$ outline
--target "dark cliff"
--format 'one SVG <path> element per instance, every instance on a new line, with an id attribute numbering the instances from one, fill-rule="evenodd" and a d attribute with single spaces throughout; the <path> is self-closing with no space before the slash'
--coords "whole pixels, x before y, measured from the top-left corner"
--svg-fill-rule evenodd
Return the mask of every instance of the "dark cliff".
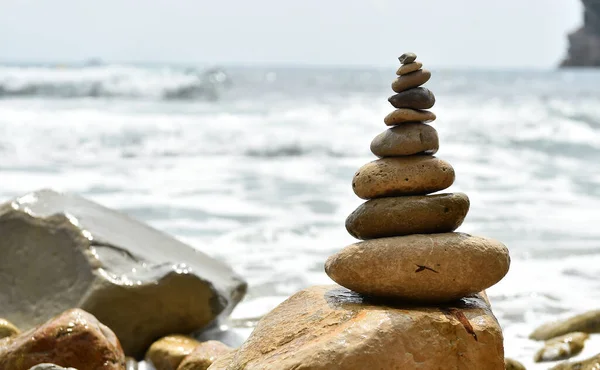
<path id="1" fill-rule="evenodd" d="M 600 67 L 600 0 L 582 0 L 584 8 L 584 24 L 580 28 L 568 35 L 569 46 L 567 56 L 561 64 L 561 67 Z"/>

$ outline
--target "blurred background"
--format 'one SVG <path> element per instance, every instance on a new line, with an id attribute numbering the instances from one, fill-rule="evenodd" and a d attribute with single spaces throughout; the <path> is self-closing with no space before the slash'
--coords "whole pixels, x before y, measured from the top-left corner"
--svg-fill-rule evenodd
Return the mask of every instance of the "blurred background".
<path id="1" fill-rule="evenodd" d="M 286 2 L 272 0 L 170 1 L 105 0 L 101 2 L 59 1 L 0 1 L 0 199 L 4 201 L 29 191 L 47 187 L 74 192 L 141 219 L 228 263 L 251 283 L 248 297 L 233 313 L 237 323 L 252 321 L 302 287 L 331 282 L 322 269 L 326 257 L 355 240 L 345 232 L 344 218 L 361 203 L 351 190 L 351 177 L 360 166 L 375 158 L 368 149 L 372 138 L 384 130 L 383 117 L 393 109 L 387 101 L 401 53 L 412 50 L 434 75 L 426 85 L 437 97 L 435 126 L 441 138 L 438 156 L 452 163 L 458 176 L 450 190 L 468 193 L 472 208 L 460 230 L 499 239 L 509 247 L 514 260 L 507 278 L 489 290 L 495 312 L 505 332 L 506 354 L 528 364 L 539 345 L 526 337 L 541 322 L 600 307 L 600 71 L 593 68 L 557 68 L 561 65 L 600 65 L 600 7 L 595 0 L 570 0 L 442 1 L 342 0 Z M 600 346 L 589 346 L 581 357 L 597 353 Z"/>

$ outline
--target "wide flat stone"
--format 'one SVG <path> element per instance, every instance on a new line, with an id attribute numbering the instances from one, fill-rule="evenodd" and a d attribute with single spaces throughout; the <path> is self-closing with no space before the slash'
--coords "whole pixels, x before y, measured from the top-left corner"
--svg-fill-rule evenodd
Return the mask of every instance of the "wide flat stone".
<path id="1" fill-rule="evenodd" d="M 409 196 L 381 198 L 369 200 L 361 205 L 346 218 L 346 229 L 355 238 L 364 240 L 369 239 L 416 234 L 427 234 L 451 232 L 457 229 L 462 223 L 469 209 L 469 200 L 465 193 L 448 193 L 423 196 Z"/>
<path id="2" fill-rule="evenodd" d="M 439 140 L 437 132 L 432 126 L 420 123 L 406 123 L 388 129 L 375 137 L 372 141 L 370 147 L 372 153 L 379 157 L 387 157 L 408 156 L 418 154 L 435 154 L 439 148 Z"/>
<path id="3" fill-rule="evenodd" d="M 397 93 L 413 88 L 420 86 L 426 83 L 431 77 L 431 72 L 425 69 L 419 69 L 419 70 L 409 73 L 400 76 L 394 80 L 391 86 L 393 91 Z"/>
<path id="4" fill-rule="evenodd" d="M 370 199 L 383 197 L 407 195 L 423 195 L 446 189 L 453 184 L 455 177 L 454 169 L 448 162 L 432 156 L 422 155 L 420 156 L 398 157 L 382 158 L 363 165 L 356 173 L 352 182 L 352 186 L 356 195 L 363 199 Z"/>
<path id="5" fill-rule="evenodd" d="M 444 369 L 477 370 L 504 370 L 503 338 L 501 330 L 487 302 L 480 294 L 464 298 L 452 305 L 434 306 L 382 303 L 375 304 L 357 293 L 335 285 L 311 287 L 295 294 L 262 318 L 248 339 L 239 350 L 219 360 L 211 366 L 209 370 L 242 369 L 256 369 L 289 370 L 295 369 L 332 370 L 399 369 L 421 370 Z"/>
<path id="6" fill-rule="evenodd" d="M 500 281 L 508 272 L 510 261 L 508 250 L 502 243 L 494 240 L 461 233 L 442 233 L 426 235 L 422 234 L 374 239 L 353 244 L 330 256 L 325 265 L 325 271 L 332 280 L 349 289 L 368 296 L 398 299 L 401 300 L 437 303 L 450 301 L 485 290 Z"/>
<path id="7" fill-rule="evenodd" d="M 433 107 L 435 103 L 435 97 L 433 93 L 428 89 L 423 87 L 417 87 L 403 91 L 388 98 L 389 103 L 396 108 L 426 109 Z"/>
<path id="8" fill-rule="evenodd" d="M 423 64 L 418 61 L 414 61 L 416 62 L 408 63 L 410 64 L 401 65 L 397 70 L 396 74 L 399 75 L 404 75 L 409 73 L 414 72 L 422 68 Z"/>
<path id="9" fill-rule="evenodd" d="M 189 333 L 204 327 L 220 315 L 228 313 L 244 295 L 247 284 L 225 264 L 163 233 L 124 215 L 78 196 L 43 189 L 0 205 L 0 251 L 0 305 L 4 317 L 23 329 L 30 328 L 69 308 L 80 307 L 91 313 L 115 331 L 128 355 L 139 358 L 155 339 L 174 333 Z"/>
<path id="10" fill-rule="evenodd" d="M 402 124 L 409 122 L 419 122 L 426 123 L 434 121 L 436 119 L 436 115 L 433 112 L 424 110 L 418 110 L 406 108 L 401 108 L 395 110 L 387 115 L 384 119 L 384 123 L 389 126 L 392 126 Z"/>

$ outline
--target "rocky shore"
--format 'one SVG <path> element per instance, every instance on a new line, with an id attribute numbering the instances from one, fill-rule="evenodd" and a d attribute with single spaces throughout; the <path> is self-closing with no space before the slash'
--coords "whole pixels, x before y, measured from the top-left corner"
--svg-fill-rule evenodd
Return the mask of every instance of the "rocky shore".
<path id="1" fill-rule="evenodd" d="M 583 25 L 578 29 L 568 35 L 568 50 L 566 58 L 561 62 L 561 67 L 600 67 L 600 1 L 596 0 L 582 0 L 584 9 L 583 20 Z"/>

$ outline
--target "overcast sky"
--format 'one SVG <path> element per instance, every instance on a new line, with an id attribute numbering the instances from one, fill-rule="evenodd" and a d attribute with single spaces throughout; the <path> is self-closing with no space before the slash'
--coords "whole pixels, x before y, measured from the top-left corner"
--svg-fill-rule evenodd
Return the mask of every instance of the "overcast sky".
<path id="1" fill-rule="evenodd" d="M 578 0 L 326 0 L 98 0 L 0 0 L 0 60 L 23 61 L 78 61 L 97 56 L 107 61 L 128 61 L 243 64 L 293 64 L 386 66 L 398 63 L 395 59 L 402 51 L 414 51 L 429 65 L 439 67 L 554 67 L 566 51 L 566 34 L 580 25 L 582 18 L 582 7 Z"/>

